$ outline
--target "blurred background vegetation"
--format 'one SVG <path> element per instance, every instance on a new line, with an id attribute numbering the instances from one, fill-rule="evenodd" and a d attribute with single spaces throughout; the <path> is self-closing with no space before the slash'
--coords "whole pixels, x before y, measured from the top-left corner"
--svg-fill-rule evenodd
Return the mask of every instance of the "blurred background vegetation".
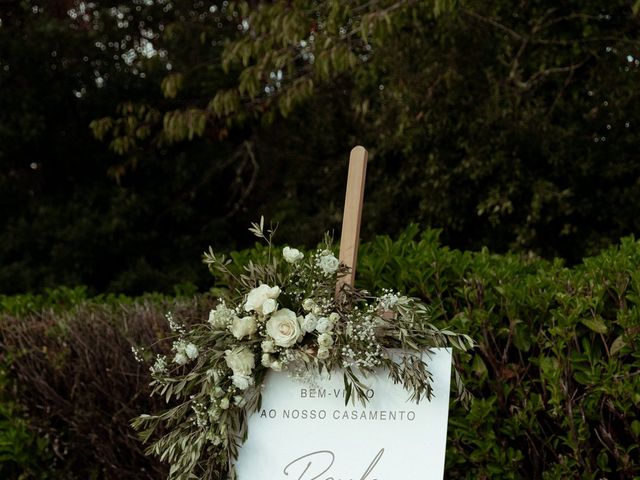
<path id="1" fill-rule="evenodd" d="M 327 229 L 339 229 L 349 149 L 358 143 L 371 150 L 363 225 L 364 240 L 376 233 L 395 235 L 412 222 L 442 230 L 442 243 L 458 248 L 531 253 L 547 258 L 561 257 L 571 264 L 640 229 L 639 95 L 640 23 L 637 0 L 431 1 L 399 0 L 358 1 L 318 0 L 223 2 L 184 0 L 83 1 L 71 0 L 2 0 L 0 12 L 0 293 L 36 292 L 58 285 L 87 285 L 91 292 L 172 292 L 176 285 L 206 289 L 209 279 L 198 258 L 209 245 L 221 250 L 247 247 L 253 240 L 245 228 L 261 214 L 280 223 L 279 242 L 313 246 Z"/>
<path id="2" fill-rule="evenodd" d="M 640 232 L 640 81 L 640 0 L 475 0 L 315 0 L 220 2 L 189 0 L 0 0 L 0 478 L 162 478 L 167 467 L 146 456 L 128 422 L 135 414 L 159 408 L 147 395 L 148 371 L 132 356 L 130 347 L 154 343 L 159 350 L 170 348 L 164 314 L 171 310 L 187 322 L 198 322 L 215 303 L 212 287 L 225 288 L 224 280 L 212 278 L 198 259 L 209 245 L 239 261 L 261 257 L 247 226 L 261 215 L 280 224 L 276 242 L 311 247 L 329 230 L 340 229 L 349 150 L 358 143 L 370 150 L 358 283 L 365 289 L 395 288 L 433 305 L 436 323 L 472 335 L 479 347 L 459 360 L 465 381 L 477 398 L 470 411 L 451 404 L 446 472 L 449 478 L 639 479 L 640 411 L 640 243 L 631 236 Z"/>

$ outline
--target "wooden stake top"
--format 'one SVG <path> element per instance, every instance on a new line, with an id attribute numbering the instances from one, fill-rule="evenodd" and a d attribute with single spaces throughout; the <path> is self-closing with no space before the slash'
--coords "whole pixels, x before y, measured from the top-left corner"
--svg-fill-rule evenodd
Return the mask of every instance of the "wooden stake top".
<path id="1" fill-rule="evenodd" d="M 351 150 L 349 164 L 341 237 L 339 258 L 340 262 L 351 268 L 350 273 L 338 279 L 337 291 L 345 284 L 354 286 L 358 251 L 365 182 L 368 153 L 364 147 L 356 146 Z"/>

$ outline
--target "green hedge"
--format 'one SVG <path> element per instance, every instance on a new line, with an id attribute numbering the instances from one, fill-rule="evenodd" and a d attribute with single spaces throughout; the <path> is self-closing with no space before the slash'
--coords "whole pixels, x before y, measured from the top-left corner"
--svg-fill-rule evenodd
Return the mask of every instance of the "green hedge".
<path id="1" fill-rule="evenodd" d="M 640 243 L 630 238 L 573 268 L 531 256 L 494 255 L 486 251 L 462 252 L 439 246 L 438 233 L 410 227 L 396 240 L 381 236 L 361 248 L 357 277 L 358 286 L 372 290 L 391 288 L 422 298 L 433 306 L 439 323 L 469 334 L 479 342 L 474 353 L 458 358 L 467 384 L 476 397 L 469 411 L 453 401 L 450 411 L 446 478 L 491 479 L 531 478 L 632 479 L 640 477 Z M 90 457 L 99 467 L 92 475 L 109 479 L 137 466 L 146 470 L 130 474 L 131 478 L 150 478 L 162 471 L 162 467 L 143 457 L 127 432 L 126 415 L 113 416 L 123 406 L 117 402 L 94 403 L 114 381 L 126 392 L 134 392 L 148 381 L 146 370 L 140 368 L 128 351 L 132 344 L 166 335 L 162 314 L 171 308 L 191 320 L 202 318 L 214 299 L 206 295 L 174 301 L 166 298 L 80 300 L 67 309 L 36 311 L 34 307 L 47 307 L 46 298 L 23 308 L 26 298 L 3 299 L 1 305 L 12 305 L 0 320 L 0 348 L 7 363 L 7 352 L 13 352 L 10 375 L 18 381 L 19 403 L 29 408 L 31 423 L 66 445 L 85 445 L 77 451 L 69 449 L 58 467 L 75 470 Z M 75 395 L 75 402 L 52 422 L 41 407 L 53 398 L 40 383 L 45 377 L 59 396 Z M 100 336 L 102 370 L 90 368 L 96 361 L 82 358 Z M 142 411 L 149 406 L 147 397 L 133 395 L 126 403 L 126 412 Z M 265 253 L 261 247 L 231 255 L 238 259 L 259 258 Z M 107 370 L 117 354 L 127 358 L 115 369 Z M 74 474 L 82 479 L 88 473 L 79 469 Z M 85 419 L 82 428 L 76 423 L 78 418 Z M 116 428 L 120 436 L 107 434 Z M 117 455 L 125 450 L 136 454 Z"/>
<path id="2" fill-rule="evenodd" d="M 469 412 L 454 404 L 450 413 L 446 470 L 448 478 L 570 478 L 589 479 L 612 478 L 638 478 L 640 470 L 640 243 L 630 238 L 573 268 L 566 268 L 560 263 L 513 255 L 493 255 L 486 251 L 475 253 L 454 251 L 438 245 L 437 234 L 431 230 L 421 234 L 412 226 L 397 241 L 382 236 L 362 249 L 357 275 L 360 286 L 373 289 L 392 287 L 420 297 L 434 306 L 443 322 L 472 336 L 479 344 L 475 354 L 459 360 L 466 372 L 465 379 L 476 398 Z"/>

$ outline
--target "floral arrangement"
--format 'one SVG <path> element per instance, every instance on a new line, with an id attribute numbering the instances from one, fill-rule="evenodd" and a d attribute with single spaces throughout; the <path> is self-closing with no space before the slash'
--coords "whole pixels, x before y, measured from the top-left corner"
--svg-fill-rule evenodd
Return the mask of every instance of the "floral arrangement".
<path id="1" fill-rule="evenodd" d="M 420 354 L 431 347 L 452 347 L 458 350 L 473 348 L 473 341 L 467 336 L 432 326 L 430 307 L 418 301 L 388 290 L 377 296 L 345 286 L 336 290 L 337 280 L 350 270 L 333 255 L 329 236 L 319 250 L 306 254 L 290 246 L 276 252 L 271 242 L 275 228 L 264 232 L 264 218 L 249 229 L 267 243 L 267 261 L 263 264 L 248 263 L 241 274 L 234 273 L 230 260 L 209 251 L 203 258 L 211 270 L 232 278 L 237 288 L 229 292 L 210 313 L 208 320 L 188 329 L 168 314 L 169 327 L 175 334 L 171 356 L 156 355 L 150 368 L 153 378 L 151 395 L 161 395 L 176 405 L 160 413 L 140 415 L 132 422 L 144 442 L 155 439 L 146 451 L 171 464 L 169 478 L 235 479 L 234 464 L 240 446 L 247 436 L 247 416 L 260 407 L 262 387 L 268 371 L 282 372 L 309 382 L 319 372 L 343 371 L 346 400 L 366 403 L 366 376 L 383 369 L 395 383 L 401 383 L 415 402 L 431 398 L 431 375 Z M 459 397 L 466 401 L 470 397 L 454 368 Z M 391 348 L 405 351 L 401 361 L 391 359 Z"/>

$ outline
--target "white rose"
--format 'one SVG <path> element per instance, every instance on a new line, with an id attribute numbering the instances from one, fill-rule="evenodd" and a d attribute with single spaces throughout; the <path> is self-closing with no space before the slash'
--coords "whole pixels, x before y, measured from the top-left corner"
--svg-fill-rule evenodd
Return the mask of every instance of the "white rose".
<path id="1" fill-rule="evenodd" d="M 254 317 L 250 316 L 246 316 L 241 318 L 236 316 L 233 321 L 230 330 L 234 337 L 238 339 L 254 334 L 257 330 L 257 323 Z"/>
<path id="2" fill-rule="evenodd" d="M 305 311 L 310 311 L 316 306 L 315 302 L 311 299 L 307 298 L 302 302 L 302 306 Z"/>
<path id="3" fill-rule="evenodd" d="M 228 409 L 230 405 L 229 398 L 225 397 L 226 398 L 222 398 L 220 402 L 220 408 L 224 410 L 226 410 Z"/>
<path id="4" fill-rule="evenodd" d="M 326 348 L 319 348 L 317 355 L 317 358 L 321 360 L 324 360 L 330 357 L 330 351 Z"/>
<path id="5" fill-rule="evenodd" d="M 266 327 L 267 332 L 274 341 L 276 345 L 283 347 L 290 347 L 295 344 L 299 337 L 303 333 L 295 313 L 288 309 L 282 309 L 275 312 L 267 322 Z"/>
<path id="6" fill-rule="evenodd" d="M 340 318 L 339 314 L 335 312 L 333 312 L 329 315 L 329 319 L 335 324 Z"/>
<path id="7" fill-rule="evenodd" d="M 326 252 L 317 260 L 317 264 L 326 276 L 330 275 L 336 272 L 339 266 L 339 261 L 331 252 Z"/>
<path id="8" fill-rule="evenodd" d="M 189 362 L 188 361 L 188 357 L 182 352 L 177 352 L 173 360 L 176 363 L 180 365 L 184 365 Z"/>
<path id="9" fill-rule="evenodd" d="M 301 324 L 302 329 L 306 332 L 311 332 L 316 329 L 317 321 L 317 317 L 312 313 L 308 313 L 304 318 Z"/>
<path id="10" fill-rule="evenodd" d="M 282 362 L 279 360 L 275 360 L 273 356 L 267 353 L 263 353 L 261 361 L 262 365 L 268 368 L 272 369 L 276 371 L 281 371 L 283 367 Z"/>
<path id="11" fill-rule="evenodd" d="M 286 246 L 283 250 L 283 256 L 285 260 L 289 263 L 295 263 L 299 261 L 303 258 L 304 258 L 304 254 L 298 250 L 297 249 Z"/>
<path id="12" fill-rule="evenodd" d="M 275 350 L 273 341 L 269 340 L 264 340 L 266 341 L 262 341 L 261 346 L 263 352 L 268 353 L 273 353 Z"/>
<path id="13" fill-rule="evenodd" d="M 329 318 L 325 317 L 320 317 L 318 320 L 316 327 L 316 331 L 320 333 L 324 333 L 332 329 L 333 325 L 333 323 Z"/>
<path id="14" fill-rule="evenodd" d="M 318 343 L 319 347 L 323 348 L 327 348 L 332 346 L 334 342 L 333 337 L 328 333 L 324 333 L 318 336 Z"/>
<path id="15" fill-rule="evenodd" d="M 244 347 L 236 347 L 231 350 L 225 350 L 225 360 L 228 367 L 232 370 L 234 375 L 244 375 L 246 376 L 250 374 L 255 365 L 255 359 L 253 353 L 248 349 Z"/>
<path id="16" fill-rule="evenodd" d="M 265 284 L 263 284 L 258 287 L 251 290 L 248 295 L 244 307 L 245 311 L 255 311 L 260 314 L 265 314 L 263 307 L 268 300 L 274 300 L 280 295 L 280 288 L 276 286 L 275 287 L 271 287 Z M 273 305 L 273 302 L 267 302 L 267 310 Z"/>
<path id="17" fill-rule="evenodd" d="M 198 349 L 196 345 L 192 343 L 190 343 L 186 345 L 185 349 L 185 353 L 189 359 L 193 359 L 197 358 L 199 353 Z"/>
<path id="18" fill-rule="evenodd" d="M 261 359 L 261 363 L 264 367 L 269 368 L 272 362 L 272 356 L 268 353 L 263 353 Z"/>
<path id="19" fill-rule="evenodd" d="M 277 303 L 274 299 L 266 299 L 262 306 L 262 314 L 267 315 L 273 312 L 277 309 L 278 304 Z"/>
<path id="20" fill-rule="evenodd" d="M 246 389 L 250 386 L 254 384 L 254 379 L 249 375 L 238 374 L 234 374 L 231 378 L 234 385 L 238 388 L 242 390 Z"/>

